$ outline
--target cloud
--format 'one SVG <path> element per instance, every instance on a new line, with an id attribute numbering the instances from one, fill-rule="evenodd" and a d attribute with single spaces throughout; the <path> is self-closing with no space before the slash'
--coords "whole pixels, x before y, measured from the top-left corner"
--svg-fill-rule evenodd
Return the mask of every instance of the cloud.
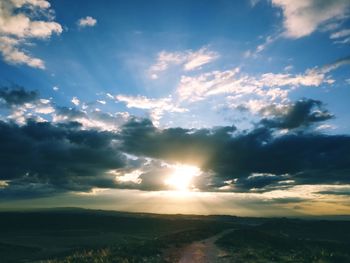
<path id="1" fill-rule="evenodd" d="M 137 96 L 133 97 L 133 96 L 118 95 L 115 97 L 117 101 L 126 103 L 127 108 L 136 108 L 140 109 L 149 110 L 151 118 L 154 123 L 158 125 L 160 120 L 165 112 L 178 112 L 180 113 L 188 111 L 186 109 L 178 106 L 174 104 L 173 99 L 169 97 L 157 99 L 148 98 L 144 96 Z"/>
<path id="2" fill-rule="evenodd" d="M 324 83 L 329 83 L 329 84 L 333 83 L 333 79 L 326 79 L 324 73 L 319 71 L 316 69 L 308 69 L 304 74 L 300 74 L 294 75 L 287 73 L 277 73 L 279 74 L 272 73 L 268 73 L 262 74 L 260 79 L 258 81 L 257 85 L 270 86 L 295 86 L 293 87 L 302 86 L 318 86 Z"/>
<path id="3" fill-rule="evenodd" d="M 334 62 L 326 65 L 319 70 L 320 72 L 324 74 L 324 73 L 328 73 L 339 68 L 340 67 L 345 65 L 349 65 L 350 63 L 350 56 L 342 58 Z"/>
<path id="4" fill-rule="evenodd" d="M 96 19 L 90 16 L 87 16 L 84 18 L 79 19 L 77 23 L 79 27 L 92 27 L 96 25 L 97 21 Z"/>
<path id="5" fill-rule="evenodd" d="M 185 71 L 190 71 L 196 69 L 205 64 L 209 63 L 217 58 L 218 58 L 218 54 L 216 52 L 207 50 L 206 48 L 201 48 L 201 49 L 195 52 L 190 52 L 187 54 L 187 58 L 184 60 L 186 61 L 183 67 Z"/>
<path id="6" fill-rule="evenodd" d="M 9 36 L 15 36 L 21 38 L 46 38 L 50 37 L 54 33 L 59 34 L 63 31 L 61 25 L 54 21 L 50 21 L 32 20 L 32 17 L 36 15 L 35 11 L 42 12 L 47 11 L 50 6 L 49 2 L 45 1 L 22 1 L 4 0 L 0 6 L 1 10 L 0 22 L 0 33 Z M 27 11 L 32 13 L 18 12 L 20 8 L 24 8 L 27 7 Z"/>
<path id="7" fill-rule="evenodd" d="M 173 190 L 173 188 L 165 183 L 170 174 L 174 173 L 174 165 L 169 164 L 161 160 L 153 159 L 148 158 L 147 160 L 139 158 L 142 163 L 139 163 L 139 166 L 134 167 L 130 167 L 127 169 L 119 171 L 116 175 L 116 179 L 118 183 L 118 187 L 124 189 L 136 189 L 146 191 L 154 191 Z"/>
<path id="8" fill-rule="evenodd" d="M 199 166 L 202 171 L 214 174 L 207 185 L 202 185 L 201 190 L 207 190 L 216 191 L 225 190 L 225 186 L 231 186 L 230 191 L 249 191 L 256 189 L 264 191 L 287 188 L 300 184 L 349 183 L 350 179 L 347 175 L 350 170 L 347 158 L 349 155 L 350 137 L 345 135 L 326 135 L 301 129 L 332 117 L 327 111 L 316 113 L 311 110 L 319 107 L 320 102 L 307 100 L 302 102 L 298 102 L 282 116 L 274 121 L 280 125 L 261 124 L 249 132 L 237 132 L 234 127 L 224 127 L 213 129 L 186 129 L 180 128 L 158 129 L 149 120 L 134 120 L 124 125 L 120 133 L 123 151 L 139 156 L 161 159 L 170 162 L 177 162 Z M 299 128 L 299 132 L 274 136 L 274 129 L 282 129 L 287 128 Z"/>
<path id="9" fill-rule="evenodd" d="M 127 122 L 130 117 L 128 113 L 124 112 L 118 112 L 114 114 L 108 113 L 103 112 L 94 110 L 90 112 L 84 111 L 74 108 L 60 107 L 56 107 L 56 110 L 52 117 L 52 121 L 55 123 L 66 122 L 79 122 L 84 129 L 95 129 L 107 131 L 115 131 L 119 129 L 125 122 Z"/>
<path id="10" fill-rule="evenodd" d="M 337 189 L 329 190 L 319 191 L 318 194 L 325 195 L 347 196 L 350 196 L 350 189 L 348 188 L 345 188 L 341 189 Z"/>
<path id="11" fill-rule="evenodd" d="M 268 35 L 265 39 L 263 43 L 258 45 L 255 49 L 254 51 L 248 50 L 243 53 L 244 57 L 248 58 L 252 57 L 253 58 L 257 58 L 258 54 L 265 50 L 265 49 L 271 45 L 281 37 L 281 34 L 277 34 L 273 35 Z"/>
<path id="12" fill-rule="evenodd" d="M 342 38 L 345 37 L 350 36 L 350 29 L 344 29 L 339 31 L 338 31 L 331 34 L 330 37 L 332 39 Z"/>
<path id="13" fill-rule="evenodd" d="M 302 1 L 284 0 L 272 0 L 272 4 L 282 9 L 284 17 L 284 21 L 283 22 L 285 30 L 284 35 L 289 38 L 298 38 L 308 36 L 318 29 L 321 25 L 343 19 L 349 15 L 350 2 L 347 0 L 334 0 L 330 1 L 326 0 L 306 0 Z"/>
<path id="14" fill-rule="evenodd" d="M 28 103 L 34 102 L 39 99 L 39 95 L 37 91 L 28 91 L 21 87 L 17 87 L 11 88 L 7 87 L 4 87 L 0 88 L 0 103 L 3 102 L 5 106 L 10 107 L 15 106 L 19 106 Z"/>
<path id="15" fill-rule="evenodd" d="M 290 189 L 304 185 L 333 185 L 350 184 L 349 172 L 350 140 L 349 135 L 327 135 L 316 129 L 326 121 L 334 117 L 320 100 L 305 99 L 280 105 L 268 104 L 260 110 L 265 118 L 256 121 L 252 129 L 240 131 L 234 126 L 229 126 L 197 129 L 173 128 L 160 128 L 148 119 L 138 119 L 126 113 L 111 114 L 99 111 L 84 111 L 79 109 L 54 106 L 50 99 L 42 99 L 36 91 L 27 91 L 22 88 L 1 88 L 0 99 L 3 111 L 12 111 L 13 118 L 8 116 L 0 123 L 0 196 L 8 198 L 41 195 L 50 195 L 61 192 L 87 192 L 99 188 L 137 189 L 147 191 L 168 190 L 172 188 L 164 182 L 173 173 L 175 164 L 193 165 L 199 168 L 200 175 L 193 178 L 193 189 L 201 191 L 236 192 L 245 193 L 265 193 Z M 157 108 L 174 107 L 168 100 L 154 100 L 143 97 L 120 97 L 128 105 L 150 110 Z M 38 119 L 43 113 L 53 118 L 45 120 Z"/>
<path id="16" fill-rule="evenodd" d="M 192 102 L 202 100 L 206 97 L 214 95 L 226 93 L 241 92 L 253 92 L 254 87 L 241 88 L 244 84 L 245 78 L 238 78 L 239 68 L 234 69 L 225 71 L 214 71 L 207 73 L 200 74 L 196 76 L 182 76 L 180 82 L 179 86 L 177 88 L 177 94 L 181 100 L 187 100 Z"/>
<path id="17" fill-rule="evenodd" d="M 222 191 L 259 193 L 287 189 L 300 185 L 307 185 L 350 183 L 350 179 L 347 175 L 350 170 L 347 158 L 349 154 L 350 137 L 341 135 L 325 135 L 317 133 L 298 133 L 274 137 L 269 127 L 258 127 L 248 132 L 239 132 L 233 127 L 222 127 L 207 129 L 184 129 L 180 128 L 158 129 L 148 119 L 133 119 L 124 125 L 119 132 L 104 132 L 91 129 L 83 130 L 81 125 L 76 122 L 59 123 L 55 124 L 47 122 L 41 123 L 29 121 L 23 126 L 15 124 L 0 122 L 1 147 L 0 152 L 3 157 L 0 161 L 1 181 L 6 183 L 0 188 L 0 195 L 9 197 L 23 194 L 27 197 L 35 195 L 51 195 L 59 192 L 74 191 L 89 191 L 95 188 L 112 188 L 135 189 L 147 191 L 170 190 L 164 182 L 173 171 L 173 163 L 197 165 L 202 172 L 193 182 L 195 188 L 202 191 Z M 134 155 L 124 156 L 124 151 Z"/>
<path id="18" fill-rule="evenodd" d="M 47 99 L 40 99 L 38 91 L 28 91 L 20 87 L 2 87 L 0 90 L 0 107 L 6 108 L 10 110 L 10 114 L 6 117 L 18 123 L 24 123 L 27 118 L 35 119 L 38 121 L 44 121 L 42 115 L 52 114 L 55 110 L 51 103 L 51 100 Z"/>
<path id="19" fill-rule="evenodd" d="M 75 106 L 78 106 L 80 104 L 80 100 L 76 97 L 73 97 L 71 101 Z"/>
<path id="20" fill-rule="evenodd" d="M 11 64 L 24 64 L 36 68 L 44 69 L 45 67 L 44 63 L 41 59 L 33 57 L 22 50 L 22 46 L 30 44 L 32 40 L 39 39 L 48 39 L 54 34 L 58 35 L 62 33 L 62 29 L 61 25 L 53 20 L 52 11 L 50 8 L 50 3 L 44 0 L 25 0 L 21 1 L 17 0 L 5 0 L 0 2 L 0 51 L 5 61 Z M 42 20 L 33 20 L 38 17 Z"/>
<path id="21" fill-rule="evenodd" d="M 4 87 L 0 88 L 0 109 L 8 109 L 6 118 L 24 126 L 27 119 L 32 119 L 41 122 L 51 121 L 55 123 L 62 122 L 79 122 L 84 129 L 93 129 L 114 131 L 119 129 L 121 125 L 125 123 L 131 116 L 125 112 L 118 112 L 112 113 L 104 112 L 93 109 L 84 108 L 84 103 L 82 107 L 84 109 L 82 110 L 75 108 L 61 107 L 54 104 L 51 98 L 47 99 L 41 98 L 39 92 L 26 90 L 23 87 Z M 80 104 L 80 102 L 77 98 L 73 98 L 75 103 Z"/>
<path id="22" fill-rule="evenodd" d="M 194 70 L 199 68 L 202 66 L 211 62 L 219 57 L 218 53 L 211 51 L 204 47 L 196 51 L 189 50 L 182 52 L 170 52 L 162 51 L 158 53 L 156 63 L 150 67 L 149 72 L 151 79 L 157 79 L 159 73 L 168 69 L 172 65 L 182 65 L 183 70 L 188 71 Z"/>
<path id="23" fill-rule="evenodd" d="M 104 132 L 93 130 L 81 130 L 81 125 L 77 123 L 73 123 L 59 124 L 55 125 L 48 122 L 42 122 L 40 123 L 29 120 L 25 125 L 21 126 L 15 124 L 0 122 L 0 136 L 1 146 L 0 153 L 2 157 L 0 161 L 0 180 L 4 180 L 8 182 L 8 186 L 0 191 L 0 195 L 9 191 L 20 192 L 24 190 L 37 194 L 45 188 L 50 192 L 71 191 L 88 191 L 94 187 L 105 188 L 111 188 L 115 187 L 115 178 L 108 175 L 108 171 L 120 168 L 124 166 L 124 157 L 118 150 L 115 142 L 116 136 L 112 133 Z"/>
<path id="24" fill-rule="evenodd" d="M 20 43 L 21 42 L 17 40 L 12 38 L 4 37 L 0 37 L 0 51 L 2 54 L 4 60 L 10 64 L 25 64 L 29 66 L 34 68 L 45 69 L 44 61 L 38 58 L 33 57 L 20 50 L 18 47 Z"/>
<path id="25" fill-rule="evenodd" d="M 103 105 L 107 104 L 106 103 L 106 101 L 104 100 L 97 100 L 97 102 Z"/>
<path id="26" fill-rule="evenodd" d="M 265 125 L 272 128 L 287 129 L 292 129 L 301 127 L 305 128 L 311 125 L 316 123 L 325 121 L 335 117 L 329 111 L 325 109 L 323 104 L 321 101 L 309 99 L 305 100 L 300 100 L 291 105 L 284 108 L 279 112 L 275 110 L 274 115 L 278 116 L 273 119 L 264 119 L 260 121 Z"/>
<path id="27" fill-rule="evenodd" d="M 269 72 L 254 76 L 241 72 L 240 68 L 222 71 L 218 70 L 194 75 L 183 75 L 180 80 L 175 92 L 177 101 L 182 104 L 185 104 L 187 108 L 191 108 L 189 104 L 205 101 L 206 103 L 215 102 L 217 110 L 223 109 L 244 111 L 265 116 L 271 115 L 277 109 L 287 109 L 290 105 L 290 93 L 296 90 L 300 87 L 320 87 L 324 85 L 331 85 L 336 82 L 332 77 L 331 72 L 342 66 L 348 65 L 350 61 L 348 57 L 344 57 L 332 63 L 319 67 L 310 68 L 300 73 L 288 73 L 290 72 L 277 73 Z"/>
<path id="28" fill-rule="evenodd" d="M 193 101 L 191 102 L 202 100 L 207 97 L 222 94 L 227 94 L 240 96 L 245 95 L 252 95 L 273 100 L 280 99 L 282 100 L 286 98 L 289 90 L 281 87 L 317 86 L 319 86 L 324 83 L 332 84 L 333 80 L 326 77 L 324 70 L 312 69 L 306 70 L 305 74 L 297 74 L 295 75 L 287 73 L 265 73 L 257 77 L 253 77 L 245 74 L 240 74 L 240 68 L 235 68 L 235 69 L 224 71 L 214 71 L 197 75 L 198 76 L 182 76 L 178 87 L 177 88 L 177 93 L 181 100 Z M 243 98 L 239 97 L 240 101 Z"/>

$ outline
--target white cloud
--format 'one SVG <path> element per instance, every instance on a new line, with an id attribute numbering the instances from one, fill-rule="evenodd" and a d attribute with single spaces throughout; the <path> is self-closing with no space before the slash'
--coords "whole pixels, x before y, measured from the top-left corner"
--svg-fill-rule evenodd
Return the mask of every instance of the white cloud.
<path id="1" fill-rule="evenodd" d="M 45 69 L 44 61 L 38 58 L 33 57 L 20 50 L 18 47 L 20 43 L 20 41 L 16 40 L 17 39 L 6 37 L 8 36 L 2 36 L 4 37 L 0 37 L 0 51 L 2 54 L 4 61 L 8 62 L 10 64 L 25 64 L 31 67 L 42 69 Z"/>
<path id="2" fill-rule="evenodd" d="M 288 71 L 287 72 L 291 71 L 294 67 L 293 65 L 286 65 L 288 66 L 284 67 L 284 71 Z"/>
<path id="3" fill-rule="evenodd" d="M 304 0 L 300 1 L 290 0 L 272 0 L 272 3 L 276 6 L 282 8 L 284 17 L 284 26 L 285 30 L 284 35 L 289 38 L 297 38 L 304 37 L 309 35 L 318 29 L 318 27 L 326 23 L 334 22 L 334 20 L 342 19 L 348 14 L 350 5 L 350 0 Z"/>
<path id="4" fill-rule="evenodd" d="M 35 11 L 44 11 L 49 12 L 48 7 L 49 9 L 50 5 L 47 1 L 34 1 L 24 0 L 20 1 L 12 0 L 4 0 L 0 5 L 0 33 L 4 35 L 8 35 L 17 37 L 22 38 L 46 38 L 50 37 L 54 33 L 59 34 L 63 31 L 61 25 L 54 21 L 32 20 L 32 17 L 36 15 Z M 18 9 L 26 5 L 30 7 L 28 10 L 32 13 L 18 12 Z"/>
<path id="5" fill-rule="evenodd" d="M 183 67 L 185 71 L 190 71 L 198 68 L 205 64 L 209 63 L 217 58 L 218 58 L 218 54 L 216 52 L 207 50 L 206 48 L 201 48 L 201 49 L 195 52 L 189 52 L 186 59 L 186 62 Z"/>
<path id="6" fill-rule="evenodd" d="M 80 100 L 76 97 L 73 97 L 71 101 L 74 105 L 78 106 L 80 104 Z"/>
<path id="7" fill-rule="evenodd" d="M 111 99 L 115 99 L 114 98 L 110 93 L 106 93 L 107 98 Z"/>
<path id="8" fill-rule="evenodd" d="M 123 182 L 121 183 L 128 182 L 134 183 L 136 184 L 140 184 L 142 181 L 143 180 L 139 177 L 145 172 L 139 169 L 137 169 L 127 173 L 121 173 L 114 171 L 111 172 L 112 175 L 116 175 L 115 178 L 118 182 Z"/>
<path id="9" fill-rule="evenodd" d="M 350 37 L 348 37 L 342 40 L 335 41 L 334 43 L 339 44 L 346 44 L 350 43 Z"/>
<path id="10" fill-rule="evenodd" d="M 179 85 L 177 89 L 177 93 L 181 100 L 184 100 L 192 102 L 202 100 L 207 96 L 225 93 L 229 93 L 235 91 L 233 90 L 241 89 L 243 80 L 236 77 L 239 72 L 239 68 L 236 68 L 232 70 L 222 71 L 214 71 L 207 73 L 200 74 L 194 77 L 190 76 L 182 76 Z"/>
<path id="11" fill-rule="evenodd" d="M 184 62 L 185 58 L 184 54 L 180 52 L 172 52 L 160 51 L 162 52 L 158 53 L 157 60 L 157 62 L 152 66 L 150 70 L 153 72 L 158 72 L 163 71 L 167 69 L 169 65 L 174 64 L 179 64 Z"/>
<path id="12" fill-rule="evenodd" d="M 94 129 L 114 131 L 119 129 L 121 125 L 125 124 L 130 118 L 129 113 L 125 112 L 117 112 L 113 114 L 100 111 L 97 111 L 96 109 L 89 111 L 82 111 L 72 108 L 68 108 L 62 107 L 64 108 L 58 108 L 52 115 L 52 122 L 59 122 L 76 121 L 82 124 L 84 129 L 89 129 L 93 128 Z"/>
<path id="13" fill-rule="evenodd" d="M 78 20 L 78 23 L 77 21 L 79 27 L 92 27 L 96 25 L 97 21 L 96 19 L 90 16 L 86 16 L 85 18 L 82 18 Z"/>
<path id="14" fill-rule="evenodd" d="M 182 65 L 183 70 L 188 71 L 194 70 L 199 68 L 204 65 L 209 63 L 218 58 L 218 53 L 211 51 L 204 47 L 196 51 L 189 50 L 182 52 L 170 52 L 162 51 L 158 53 L 156 63 L 150 67 L 149 72 L 151 79 L 158 79 L 158 73 L 166 70 L 172 65 Z"/>
<path id="15" fill-rule="evenodd" d="M 320 125 L 315 129 L 320 131 L 327 130 L 333 130 L 337 128 L 333 125 L 325 124 L 321 124 L 323 125 Z"/>
<path id="16" fill-rule="evenodd" d="M 59 89 L 59 87 L 58 86 L 54 86 L 52 89 L 55 91 L 58 91 Z"/>
<path id="17" fill-rule="evenodd" d="M 307 71 L 303 74 L 293 75 L 292 74 L 280 73 L 279 74 L 269 73 L 262 74 L 260 78 L 257 83 L 258 86 L 268 86 L 272 87 L 277 86 L 318 86 L 324 82 L 330 83 L 333 80 L 326 80 L 324 73 L 317 70 L 312 69 Z"/>
<path id="18" fill-rule="evenodd" d="M 332 33 L 330 36 L 331 39 L 335 39 L 349 36 L 350 34 L 350 29 L 345 29 L 341 30 L 337 32 Z"/>
<path id="19" fill-rule="evenodd" d="M 31 102 L 25 103 L 22 105 L 12 106 L 10 110 L 10 114 L 6 118 L 10 119 L 15 122 L 22 125 L 26 123 L 27 119 L 30 118 L 40 122 L 45 121 L 47 121 L 39 114 L 43 115 L 47 115 L 51 114 L 55 112 L 55 108 L 52 106 L 51 101 L 50 99 L 37 99 Z"/>
<path id="20" fill-rule="evenodd" d="M 32 67 L 43 69 L 45 68 L 44 62 L 41 59 L 33 57 L 29 54 L 22 50 L 22 46 L 30 44 L 30 41 L 34 39 L 48 39 L 54 34 L 58 35 L 62 33 L 62 28 L 60 24 L 52 20 L 52 10 L 50 9 L 50 3 L 45 0 L 4 0 L 0 2 L 0 51 L 5 61 L 12 64 L 25 64 Z M 38 17 L 42 20 L 33 20 Z M 24 6 L 29 8 L 22 9 Z"/>
<path id="21" fill-rule="evenodd" d="M 98 103 L 105 105 L 106 103 L 106 101 L 102 100 L 97 100 Z"/>
<path id="22" fill-rule="evenodd" d="M 280 34 L 275 34 L 277 35 L 270 35 L 265 38 L 265 40 L 262 44 L 258 45 L 255 51 L 256 54 L 262 52 L 264 50 L 273 43 L 280 37 Z"/>
<path id="23" fill-rule="evenodd" d="M 332 39 L 338 39 L 333 43 L 340 44 L 346 44 L 350 43 L 350 29 L 344 29 L 339 31 L 338 31 L 331 34 L 330 37 Z"/>
<path id="24" fill-rule="evenodd" d="M 274 110 L 282 111 L 289 104 L 289 93 L 301 86 L 308 87 L 318 87 L 322 85 L 331 85 L 336 81 L 327 74 L 343 65 L 350 64 L 350 59 L 346 58 L 320 68 L 307 69 L 304 73 L 294 74 L 288 73 L 274 73 L 270 72 L 255 76 L 251 76 L 241 72 L 239 68 L 223 71 L 214 71 L 200 74 L 193 76 L 182 76 L 176 91 L 177 98 L 180 103 L 192 103 L 210 99 L 210 101 L 216 103 L 217 109 L 221 108 L 226 109 L 228 108 L 242 110 L 247 110 L 253 114 L 271 115 Z"/>
<path id="25" fill-rule="evenodd" d="M 132 97 L 134 96 L 117 95 L 116 98 L 117 101 L 124 102 L 128 108 L 135 108 L 147 110 L 150 112 L 150 116 L 155 125 L 159 125 L 159 121 L 162 117 L 165 112 L 176 112 L 180 113 L 188 111 L 187 109 L 180 107 L 174 103 L 172 97 L 169 97 L 157 99 L 148 98 L 144 96 L 138 96 Z"/>
<path id="26" fill-rule="evenodd" d="M 11 0 L 11 1 L 16 8 L 19 8 L 27 4 L 30 5 L 42 8 L 42 9 L 46 9 L 50 7 L 50 3 L 48 1 L 44 0 Z"/>
<path id="27" fill-rule="evenodd" d="M 281 34 L 279 33 L 273 35 L 269 35 L 265 38 L 263 43 L 258 45 L 255 49 L 256 50 L 248 50 L 243 53 L 243 56 L 246 58 L 257 58 L 258 54 L 265 50 L 265 49 L 271 45 L 281 37 Z"/>
<path id="28" fill-rule="evenodd" d="M 340 59 L 333 63 L 326 65 L 319 70 L 319 72 L 321 72 L 325 74 L 337 69 L 338 68 L 345 65 L 349 65 L 350 63 L 350 57 L 347 57 Z"/>
<path id="29" fill-rule="evenodd" d="M 38 106 L 35 110 L 36 113 L 45 114 L 50 114 L 54 112 L 55 110 L 52 106 L 48 105 L 44 106 Z"/>
<path id="30" fill-rule="evenodd" d="M 208 97 L 221 94 L 240 95 L 244 95 L 251 94 L 263 97 L 267 97 L 271 100 L 284 99 L 288 96 L 288 89 L 282 89 L 281 87 L 315 86 L 318 86 L 324 83 L 332 84 L 334 80 L 327 78 L 324 69 L 309 69 L 303 74 L 299 74 L 295 75 L 287 73 L 266 73 L 257 77 L 241 74 L 239 68 L 225 71 L 214 71 L 207 73 L 200 74 L 196 76 L 182 76 L 178 87 L 177 88 L 177 94 L 182 101 L 187 101 L 192 102 L 202 100 Z"/>

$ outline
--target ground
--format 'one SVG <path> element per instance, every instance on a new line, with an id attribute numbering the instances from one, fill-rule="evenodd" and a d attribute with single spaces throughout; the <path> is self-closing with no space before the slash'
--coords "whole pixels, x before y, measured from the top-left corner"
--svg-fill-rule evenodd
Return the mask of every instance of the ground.
<path id="1" fill-rule="evenodd" d="M 292 219 L 243 218 L 228 216 L 157 215 L 153 214 L 127 213 L 74 209 L 55 209 L 49 210 L 18 212 L 0 212 L 0 254 L 1 262 L 8 263 L 19 263 L 23 262 L 40 263 L 79 263 L 98 262 L 102 263 L 117 262 L 135 262 L 184 263 L 188 262 L 199 263 L 223 263 L 230 262 L 237 263 L 294 262 L 335 263 L 350 262 L 350 252 L 348 248 L 350 244 L 350 221 L 301 220 Z"/>

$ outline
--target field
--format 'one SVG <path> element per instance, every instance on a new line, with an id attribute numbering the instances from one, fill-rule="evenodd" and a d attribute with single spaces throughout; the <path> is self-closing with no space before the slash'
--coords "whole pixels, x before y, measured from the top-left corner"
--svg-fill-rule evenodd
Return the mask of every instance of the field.
<path id="1" fill-rule="evenodd" d="M 184 253 L 191 257 L 192 250 L 197 246 L 205 254 L 210 252 L 217 262 L 350 262 L 350 225 L 349 221 L 318 221 L 287 219 L 244 218 L 225 216 L 158 215 L 154 214 L 127 213 L 74 209 L 54 209 L 50 210 L 19 212 L 0 212 L 0 254 L 1 262 L 41 262 L 45 263 L 72 262 L 178 262 Z M 207 255 L 197 261 L 202 262 Z"/>

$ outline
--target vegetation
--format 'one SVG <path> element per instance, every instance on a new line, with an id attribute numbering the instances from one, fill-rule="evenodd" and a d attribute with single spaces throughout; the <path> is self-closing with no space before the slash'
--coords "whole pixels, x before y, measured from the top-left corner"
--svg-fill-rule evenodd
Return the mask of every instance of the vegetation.
<path id="1" fill-rule="evenodd" d="M 31 212 L 0 212 L 0 254 L 1 262 L 10 263 L 30 262 L 34 263 L 101 263 L 124 262 L 128 263 L 139 262 L 177 262 L 165 256 L 167 251 L 180 251 L 187 244 L 214 236 L 226 229 L 233 229 L 215 242 L 225 252 L 218 262 L 242 262 L 246 263 L 255 262 L 259 263 L 272 262 L 294 262 L 335 263 L 350 262 L 350 222 L 324 221 L 312 221 L 285 219 L 241 218 L 225 216 L 197 216 L 169 215 L 139 214 L 69 209 Z"/>
<path id="2" fill-rule="evenodd" d="M 163 262 L 162 251 L 170 246 L 178 246 L 209 237 L 225 228 L 230 227 L 230 223 L 216 221 L 211 218 L 175 215 L 169 216 L 165 215 L 137 214 L 99 211 L 79 210 L 61 210 L 29 212 L 7 212 L 0 213 L 0 230 L 2 234 L 0 238 L 0 256 L 3 262 L 69 262 Z"/>
<path id="3" fill-rule="evenodd" d="M 228 258 L 234 258 L 234 262 L 244 262 L 248 263 L 253 262 L 277 262 L 282 263 L 286 262 L 315 263 L 335 263 L 350 262 L 350 253 L 349 249 L 350 241 L 350 222 L 330 222 L 328 221 L 310 222 L 298 220 L 290 220 L 285 219 L 281 220 L 276 220 L 254 227 L 244 227 L 236 230 L 224 236 L 216 242 L 217 244 L 228 251 Z M 338 231 L 340 226 L 343 226 L 343 231 Z"/>

